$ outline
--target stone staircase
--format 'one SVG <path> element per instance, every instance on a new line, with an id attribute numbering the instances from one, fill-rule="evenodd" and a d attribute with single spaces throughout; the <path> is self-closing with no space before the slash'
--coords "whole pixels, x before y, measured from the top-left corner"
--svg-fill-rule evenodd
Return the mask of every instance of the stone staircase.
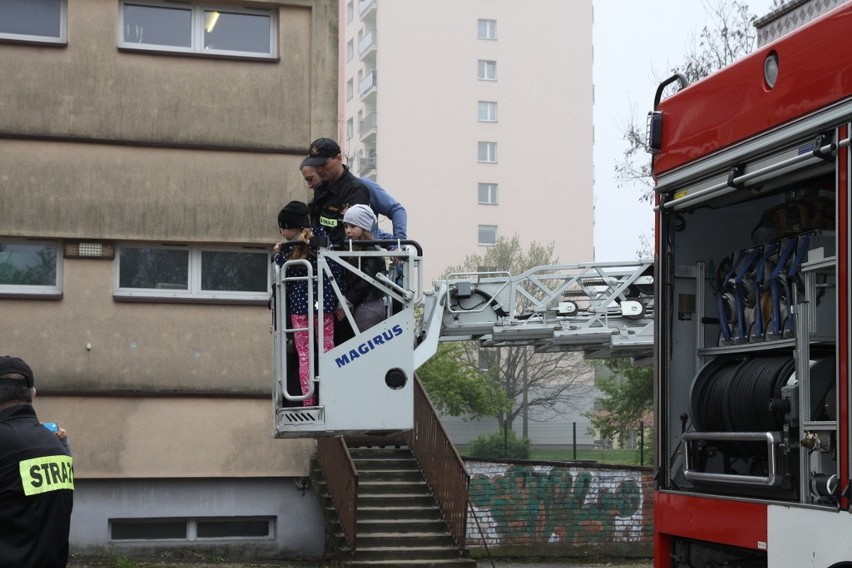
<path id="1" fill-rule="evenodd" d="M 337 552 L 344 568 L 394 567 L 411 567 L 476 568 L 476 561 L 460 557 L 458 548 L 453 539 L 410 449 L 403 443 L 388 445 L 368 445 L 362 442 L 346 442 L 358 473 L 357 526 L 356 552 L 352 555 L 339 524 L 321 473 L 317 466 L 312 475 L 326 518 L 331 545 Z"/>

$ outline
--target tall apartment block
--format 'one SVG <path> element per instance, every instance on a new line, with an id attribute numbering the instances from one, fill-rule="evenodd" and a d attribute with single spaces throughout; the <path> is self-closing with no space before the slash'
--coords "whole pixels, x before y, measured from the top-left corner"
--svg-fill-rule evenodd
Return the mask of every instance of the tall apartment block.
<path id="1" fill-rule="evenodd" d="M 375 179 L 408 209 L 408 236 L 423 245 L 427 279 L 438 278 L 448 267 L 461 264 L 470 254 L 481 254 L 500 237 L 519 236 L 525 250 L 531 241 L 556 244 L 555 254 L 563 264 L 593 260 L 592 0 L 536 0 L 535 4 L 506 0 L 341 0 L 341 120 L 339 138 L 351 168 L 358 175 Z M 391 230 L 387 219 L 381 228 Z"/>

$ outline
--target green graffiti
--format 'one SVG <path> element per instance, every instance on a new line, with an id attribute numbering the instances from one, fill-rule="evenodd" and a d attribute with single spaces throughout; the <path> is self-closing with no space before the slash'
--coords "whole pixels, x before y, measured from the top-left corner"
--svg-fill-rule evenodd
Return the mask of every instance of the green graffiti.
<path id="1" fill-rule="evenodd" d="M 552 468 L 544 469 L 521 465 L 508 465 L 502 475 L 489 476 L 481 474 L 473 475 L 470 484 L 470 499 L 475 508 L 489 511 L 500 545 L 530 545 L 556 542 L 569 544 L 574 543 L 613 542 L 617 528 L 616 518 L 630 517 L 641 512 L 642 489 L 638 478 L 611 478 L 598 472 L 583 470 L 574 476 L 566 469 Z"/>

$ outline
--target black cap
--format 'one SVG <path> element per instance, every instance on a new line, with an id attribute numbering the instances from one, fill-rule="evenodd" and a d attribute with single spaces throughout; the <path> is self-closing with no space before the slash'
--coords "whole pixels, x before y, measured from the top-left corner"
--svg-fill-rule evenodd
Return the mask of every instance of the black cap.
<path id="1" fill-rule="evenodd" d="M 27 387 L 33 387 L 34 383 L 34 378 L 33 373 L 28 364 L 18 357 L 4 356 L 0 356 L 0 383 L 7 384 L 20 384 L 20 379 L 5 378 L 6 375 L 17 374 L 22 375 L 26 380 Z"/>
<path id="2" fill-rule="evenodd" d="M 301 164 L 313 167 L 322 165 L 329 159 L 341 154 L 341 148 L 335 141 L 329 138 L 319 138 L 312 143 L 310 147 L 309 156 Z"/>
<path id="3" fill-rule="evenodd" d="M 305 203 L 298 201 L 292 201 L 279 211 L 278 218 L 278 224 L 280 229 L 295 228 L 301 228 L 310 227 L 308 208 Z"/>

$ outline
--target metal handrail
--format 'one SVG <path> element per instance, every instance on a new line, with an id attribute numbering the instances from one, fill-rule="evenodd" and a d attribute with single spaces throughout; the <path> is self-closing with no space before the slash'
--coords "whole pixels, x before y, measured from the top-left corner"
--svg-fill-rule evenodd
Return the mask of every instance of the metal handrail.
<path id="1" fill-rule="evenodd" d="M 336 511 L 345 537 L 352 553 L 357 550 L 357 523 L 358 473 L 343 437 L 322 437 L 317 439 L 317 460 L 326 479 L 328 490 Z"/>
<path id="2" fill-rule="evenodd" d="M 449 528 L 461 555 L 466 550 L 467 513 L 469 500 L 469 487 L 470 477 L 462 460 L 440 420 L 437 412 L 418 377 L 416 378 L 414 393 L 414 429 L 406 433 L 406 439 Z"/>

